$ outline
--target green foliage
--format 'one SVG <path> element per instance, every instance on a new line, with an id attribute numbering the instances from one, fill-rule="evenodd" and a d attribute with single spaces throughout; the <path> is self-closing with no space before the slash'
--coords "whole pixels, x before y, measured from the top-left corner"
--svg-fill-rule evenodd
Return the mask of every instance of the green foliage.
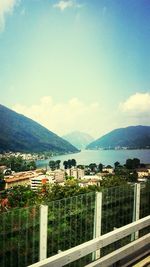
<path id="1" fill-rule="evenodd" d="M 106 188 L 118 186 L 122 185 L 126 185 L 127 184 L 126 179 L 125 179 L 122 177 L 115 175 L 116 176 L 112 175 L 110 175 L 103 177 L 103 178 L 101 182 L 101 186 L 103 187 L 107 187 Z"/>
<path id="2" fill-rule="evenodd" d="M 51 170 L 55 170 L 56 167 L 55 166 L 56 164 L 54 163 L 56 162 L 52 160 L 50 161 L 49 162 L 49 166 Z"/>
<path id="3" fill-rule="evenodd" d="M 69 159 L 68 161 L 64 161 L 63 164 L 65 169 L 69 168 L 77 166 L 76 165 L 76 160 L 74 159 Z"/>
<path id="4" fill-rule="evenodd" d="M 10 207 L 24 207 L 32 205 L 36 203 L 38 203 L 38 195 L 35 191 L 31 190 L 30 186 L 27 187 L 23 186 L 17 186 L 12 189 L 9 190 L 7 195 L 8 201 Z"/>
<path id="5" fill-rule="evenodd" d="M 77 168 L 84 170 L 83 169 L 85 168 L 84 165 L 79 164 L 78 166 L 77 164 Z"/>
<path id="6" fill-rule="evenodd" d="M 89 167 L 92 172 L 96 171 L 97 169 L 97 164 L 96 163 L 93 163 L 89 164 Z"/>
<path id="7" fill-rule="evenodd" d="M 128 182 L 134 183 L 138 182 L 138 173 L 134 170 L 133 172 L 129 173 L 129 174 L 126 179 L 127 179 Z"/>
<path id="8" fill-rule="evenodd" d="M 60 169 L 60 165 L 61 161 L 59 160 L 53 161 L 55 160 L 51 160 L 50 162 L 49 160 L 49 166 L 53 172 L 55 169 Z"/>
<path id="9" fill-rule="evenodd" d="M 76 165 L 76 160 L 74 159 L 71 160 L 71 164 L 74 168 Z"/>
<path id="10" fill-rule="evenodd" d="M 124 166 L 123 166 L 120 165 L 116 167 L 114 171 L 116 175 L 125 176 L 129 174 L 129 170 Z"/>
<path id="11" fill-rule="evenodd" d="M 125 166 L 120 166 L 116 168 L 115 169 L 115 174 L 121 181 L 122 177 L 126 182 L 129 182 L 134 183 L 138 181 L 138 175 L 136 171 L 136 170 L 127 169 Z"/>
<path id="12" fill-rule="evenodd" d="M 103 168 L 103 164 L 101 163 L 99 163 L 98 167 L 98 171 L 101 172 L 102 172 Z"/>
<path id="13" fill-rule="evenodd" d="M 117 160 L 114 164 L 115 169 L 117 169 L 120 165 L 120 164 Z"/>
<path id="14" fill-rule="evenodd" d="M 0 180 L 3 180 L 4 178 L 4 174 L 2 173 L 0 173 Z"/>
<path id="15" fill-rule="evenodd" d="M 69 168 L 68 167 L 68 161 L 65 161 L 63 162 L 64 168 L 65 169 Z"/>
<path id="16" fill-rule="evenodd" d="M 128 159 L 126 160 L 126 164 L 125 165 L 127 169 L 133 170 L 139 167 L 140 165 L 140 160 L 137 158 L 133 158 L 135 159 Z"/>
<path id="17" fill-rule="evenodd" d="M 95 191 L 99 188 L 95 186 L 84 187 L 80 187 L 78 183 L 78 181 L 73 178 L 74 179 L 70 179 L 66 180 L 65 184 L 66 185 L 62 186 L 58 184 L 51 185 L 47 185 L 46 189 L 42 197 L 41 201 L 46 202 L 57 200 L 74 196 L 79 196 L 77 195 L 88 193 L 92 191 Z"/>
<path id="18" fill-rule="evenodd" d="M 78 183 L 78 181 L 73 178 L 74 179 L 70 179 L 66 180 L 64 187 L 58 184 L 44 185 L 39 191 L 35 191 L 31 190 L 30 186 L 16 186 L 11 189 L 6 190 L 3 198 L 3 195 L 0 196 L 0 201 L 4 198 L 8 199 L 8 204 L 7 208 L 10 209 L 16 207 L 27 207 L 31 205 L 36 204 L 44 203 L 61 199 L 70 197 L 75 196 L 93 191 L 100 191 L 101 189 L 100 187 L 93 185 L 92 185 L 88 187 L 80 187 Z"/>
<path id="19" fill-rule="evenodd" d="M 70 180 L 74 180 L 75 179 L 74 176 L 66 176 L 66 181 Z"/>
<path id="20" fill-rule="evenodd" d="M 0 165 L 5 165 L 13 171 L 18 172 L 25 171 L 34 170 L 36 169 L 36 165 L 35 161 L 27 161 L 23 160 L 21 156 L 15 157 L 16 156 L 11 156 L 9 157 L 2 157 L 0 160 Z"/>
<path id="21" fill-rule="evenodd" d="M 4 174 L 3 173 L 0 173 L 0 192 L 2 189 L 3 191 L 5 187 Z"/>

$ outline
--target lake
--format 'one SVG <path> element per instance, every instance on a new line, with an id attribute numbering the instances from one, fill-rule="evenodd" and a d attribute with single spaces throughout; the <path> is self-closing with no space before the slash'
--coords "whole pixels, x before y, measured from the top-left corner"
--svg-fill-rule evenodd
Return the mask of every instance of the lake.
<path id="1" fill-rule="evenodd" d="M 142 164 L 143 163 L 150 163 L 150 150 L 148 149 L 146 150 L 142 149 L 140 150 L 84 150 L 78 153 L 64 155 L 51 157 L 51 159 L 45 160 L 40 160 L 36 162 L 38 168 L 44 167 L 48 166 L 49 160 L 61 160 L 61 166 L 63 166 L 63 162 L 66 160 L 71 159 L 75 159 L 77 163 L 78 164 L 89 165 L 87 164 L 94 163 L 98 164 L 101 163 L 107 165 L 109 164 L 113 166 L 116 161 L 120 161 L 120 164 L 125 164 L 127 158 L 139 158 Z"/>

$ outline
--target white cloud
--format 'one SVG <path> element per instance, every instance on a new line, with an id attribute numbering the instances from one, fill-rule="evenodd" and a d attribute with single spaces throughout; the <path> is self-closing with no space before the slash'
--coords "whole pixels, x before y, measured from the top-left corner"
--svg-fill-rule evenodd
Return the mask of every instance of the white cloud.
<path id="1" fill-rule="evenodd" d="M 74 130 L 78 130 L 89 133 L 95 135 L 95 131 L 99 137 L 98 129 L 101 128 L 100 121 L 102 124 L 102 120 L 100 118 L 102 111 L 98 103 L 94 103 L 86 104 L 77 98 L 73 98 L 65 103 L 54 103 L 52 98 L 50 96 L 46 96 L 41 98 L 39 103 L 35 105 L 28 106 L 17 104 L 12 107 L 13 110 L 26 116 L 38 122 L 50 130 L 60 135 L 65 134 Z"/>
<path id="2" fill-rule="evenodd" d="M 0 0 L 0 31 L 2 31 L 4 29 L 5 25 L 5 19 L 6 15 L 11 14 L 12 14 L 14 8 L 18 1 L 19 0 Z"/>
<path id="3" fill-rule="evenodd" d="M 137 93 L 133 95 L 132 95 L 124 102 L 119 105 L 119 110 L 123 113 L 120 113 L 122 119 L 122 123 L 124 126 L 133 125 L 150 125 L 150 93 Z"/>
<path id="4" fill-rule="evenodd" d="M 64 9 L 73 8 L 78 8 L 82 7 L 82 5 L 77 3 L 75 2 L 77 1 L 71 0 L 60 0 L 60 1 L 52 6 L 55 8 L 57 8 L 61 10 L 62 11 L 66 10 Z"/>
<path id="5" fill-rule="evenodd" d="M 127 112 L 132 114 L 136 114 L 149 113 L 150 111 L 150 93 L 137 93 L 135 94 L 130 96 L 125 102 L 120 104 L 120 108 L 121 108 L 123 112 Z"/>
<path id="6" fill-rule="evenodd" d="M 91 134 L 93 137 L 97 138 L 110 131 L 116 128 L 125 127 L 131 125 L 149 125 L 150 119 L 150 93 L 137 93 L 129 97 L 125 102 L 120 104 L 119 110 L 108 110 L 103 106 L 103 102 L 91 102 L 87 104 L 83 99 L 82 101 L 75 97 L 70 99 L 64 103 L 60 102 L 54 102 L 51 96 L 45 96 L 40 99 L 38 103 L 29 106 L 25 105 L 17 104 L 12 107 L 13 110 L 26 116 L 38 122 L 50 130 L 61 136 L 70 132 L 77 130 Z"/>

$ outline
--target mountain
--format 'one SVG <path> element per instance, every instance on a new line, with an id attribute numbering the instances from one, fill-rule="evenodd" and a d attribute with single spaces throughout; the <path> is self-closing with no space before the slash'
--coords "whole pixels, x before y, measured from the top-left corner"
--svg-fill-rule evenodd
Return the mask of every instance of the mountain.
<path id="1" fill-rule="evenodd" d="M 87 146 L 87 149 L 106 149 L 123 148 L 125 147 L 129 149 L 146 148 L 150 148 L 150 126 L 143 126 L 139 125 L 141 126 L 132 126 L 125 128 L 116 129 L 103 136 L 91 143 Z"/>
<path id="2" fill-rule="evenodd" d="M 78 152 L 78 150 L 68 142 L 47 129 L 36 122 L 28 118 L 9 109 L 1 105 L 0 106 L 0 151 L 7 151 L 34 152 L 38 152 L 49 151 L 65 153 L 72 152 Z"/>
<path id="3" fill-rule="evenodd" d="M 63 136 L 64 139 L 68 141 L 72 144 L 79 149 L 85 149 L 88 144 L 94 140 L 94 138 L 89 135 L 89 134 L 78 131 L 73 131 L 75 132 L 72 132 L 68 134 Z"/>

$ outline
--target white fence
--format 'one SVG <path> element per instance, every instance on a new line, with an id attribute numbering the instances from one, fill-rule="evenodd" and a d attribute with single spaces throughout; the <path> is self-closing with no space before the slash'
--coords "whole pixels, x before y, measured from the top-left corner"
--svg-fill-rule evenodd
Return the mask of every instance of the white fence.
<path id="1" fill-rule="evenodd" d="M 147 227 L 150 226 L 150 214 L 149 216 L 127 225 L 113 231 L 102 236 L 95 238 L 94 239 L 84 243 L 59 254 L 46 259 L 32 265 L 29 266 L 31 267 L 60 267 L 64 266 L 81 258 L 106 246 L 115 242 L 127 236 L 137 232 L 142 229 Z M 85 266 L 90 267 L 99 267 L 105 267 L 110 265 L 118 261 L 128 255 L 129 255 L 150 243 L 150 234 L 146 234 L 146 235 L 117 250 Z"/>
<path id="2" fill-rule="evenodd" d="M 58 252 L 64 251 L 61 254 L 70 249 L 78 246 L 82 246 L 85 242 L 92 242 L 88 240 L 104 237 L 108 233 L 113 231 L 113 234 L 122 227 L 150 215 L 150 187 L 146 184 L 134 184 L 126 186 L 103 189 L 102 192 L 91 192 L 86 194 L 76 195 L 68 198 L 47 202 L 43 205 L 39 205 L 18 209 L 13 209 L 8 212 L 4 212 L 0 214 L 0 267 L 25 267 L 50 257 L 57 257 Z M 83 252 L 81 252 L 81 259 L 79 262 L 71 263 L 70 267 L 76 266 L 81 267 L 85 266 L 96 260 L 98 260 L 114 250 L 120 250 L 120 241 L 109 246 L 109 248 L 96 246 L 96 250 L 92 250 L 91 254 L 82 258 Z M 139 236 L 143 236 L 143 231 L 139 233 L 138 227 L 123 242 L 121 239 L 121 244 L 127 245 L 132 241 L 139 240 Z"/>
<path id="3" fill-rule="evenodd" d="M 48 226 L 47 222 L 48 214 L 48 206 L 42 205 L 41 204 L 40 213 L 40 248 L 39 259 L 40 261 L 46 258 L 47 258 L 47 230 Z M 95 202 L 94 215 L 94 221 L 93 238 L 95 238 L 101 236 L 102 229 L 102 204 L 103 206 L 102 199 L 102 192 L 96 192 Z M 133 215 L 132 213 L 133 218 L 132 220 L 133 222 L 138 220 L 140 217 L 140 184 L 135 184 L 134 187 L 134 196 L 133 211 Z M 137 230 L 136 232 L 133 232 L 131 237 L 131 241 L 133 241 L 138 238 L 139 234 Z M 95 260 L 99 258 L 100 256 L 100 250 L 97 250 L 97 251 L 93 253 L 93 261 L 95 258 Z"/>

